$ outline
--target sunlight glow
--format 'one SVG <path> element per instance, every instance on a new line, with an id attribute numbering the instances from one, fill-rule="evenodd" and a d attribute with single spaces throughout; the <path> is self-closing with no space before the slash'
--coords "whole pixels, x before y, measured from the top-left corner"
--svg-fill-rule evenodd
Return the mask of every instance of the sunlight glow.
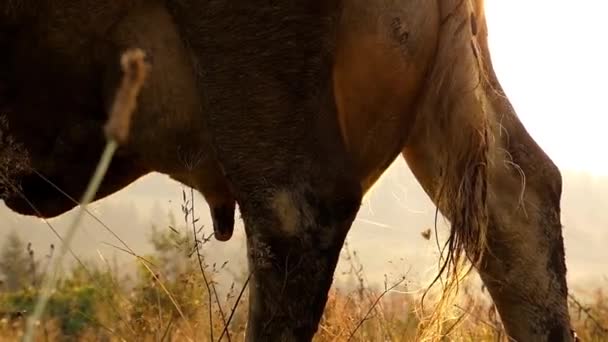
<path id="1" fill-rule="evenodd" d="M 485 0 L 489 31 L 489 43 L 495 69 L 502 84 L 523 123 L 534 138 L 561 169 L 584 171 L 596 174 L 608 174 L 608 136 L 605 131 L 608 121 L 608 106 L 605 101 L 608 96 L 608 46 L 605 42 L 608 31 L 608 22 L 603 19 L 608 9 L 608 1 L 582 0 L 578 2 L 556 0 Z"/>

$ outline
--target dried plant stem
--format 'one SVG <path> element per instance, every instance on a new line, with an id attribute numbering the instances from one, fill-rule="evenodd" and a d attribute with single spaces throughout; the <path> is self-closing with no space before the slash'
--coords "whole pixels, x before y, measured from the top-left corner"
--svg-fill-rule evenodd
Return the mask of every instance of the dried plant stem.
<path id="1" fill-rule="evenodd" d="M 136 100 L 145 80 L 148 71 L 149 65 L 144 62 L 145 54 L 141 49 L 133 49 L 125 52 L 121 57 L 120 61 L 124 74 L 120 85 L 116 93 L 111 110 L 109 118 L 104 129 L 108 141 L 115 141 L 120 144 L 124 144 L 128 138 L 131 120 L 136 107 Z"/>
<path id="2" fill-rule="evenodd" d="M 357 331 L 365 321 L 366 321 L 373 310 L 378 304 L 383 297 L 389 292 L 394 289 L 406 280 L 404 276 L 403 278 L 391 286 L 392 287 L 387 288 L 381 293 L 370 307 L 364 316 L 358 323 L 354 330 L 352 331 L 347 340 L 348 341 L 350 341 L 354 336 Z"/>
<path id="3" fill-rule="evenodd" d="M 466 314 L 472 317 L 477 321 L 485 325 L 493 330 L 500 336 L 504 333 L 503 329 L 485 320 L 478 315 L 477 315 L 471 311 L 473 310 L 467 309 L 457 304 L 454 304 L 454 306 Z M 517 342 L 517 341 L 510 337 L 511 336 L 506 335 L 506 339 L 511 342 Z M 453 328 L 455 325 L 454 323 Z"/>
<path id="4" fill-rule="evenodd" d="M 117 92 L 108 123 L 105 127 L 107 142 L 94 173 L 81 200 L 79 208 L 60 247 L 57 255 L 48 272 L 44 275 L 40 292 L 37 299 L 33 313 L 28 319 L 23 339 L 24 342 L 31 342 L 34 337 L 35 326 L 40 319 L 57 282 L 58 270 L 66 253 L 70 250 L 70 244 L 86 211 L 86 206 L 93 200 L 104 177 L 119 143 L 125 142 L 128 137 L 130 119 L 136 105 L 136 99 L 145 79 L 147 67 L 144 61 L 145 56 L 142 50 L 134 49 L 125 52 L 121 57 L 121 63 L 124 73 L 121 85 Z"/>
<path id="5" fill-rule="evenodd" d="M 226 325 L 226 318 L 219 299 L 216 288 L 215 284 L 212 278 L 209 282 L 204 269 L 203 261 L 203 257 L 201 253 L 198 239 L 197 234 L 196 223 L 196 219 L 194 213 L 194 188 L 190 187 L 191 207 L 191 221 L 194 237 L 194 241 L 199 267 L 201 272 L 208 291 L 209 299 L 209 317 L 211 328 L 211 341 L 213 341 L 212 307 L 211 290 L 213 293 L 213 295 L 217 304 L 221 319 L 223 324 Z M 227 335 L 228 342 L 231 342 L 231 337 L 229 333 Z"/>
<path id="6" fill-rule="evenodd" d="M 608 336 L 608 328 L 604 327 L 599 321 L 597 318 L 595 318 L 590 309 L 586 307 L 582 304 L 580 302 L 573 294 L 569 293 L 568 296 L 570 299 L 572 304 L 574 304 L 580 311 L 584 312 L 587 316 L 594 324 L 599 330 L 602 334 L 607 334 Z"/>
<path id="7" fill-rule="evenodd" d="M 210 340 L 213 341 L 213 329 L 212 290 L 204 269 L 203 260 L 199 247 L 199 243 L 197 235 L 196 220 L 194 212 L 194 192 L 193 188 L 190 188 L 190 197 L 191 195 L 190 204 L 191 202 L 190 212 L 191 224 L 193 231 L 194 244 L 200 269 L 208 294 L 209 315 L 210 335 Z M 221 311 L 221 306 L 218 300 L 218 307 L 220 307 L 220 313 Z M 223 318 L 223 311 L 222 316 Z"/>
<path id="8" fill-rule="evenodd" d="M 229 315 L 228 319 L 225 324 L 222 333 L 217 341 L 220 342 L 224 334 L 228 333 L 228 328 L 231 321 L 237 309 L 241 299 L 250 280 L 252 274 L 250 272 L 238 295 Z"/>
<path id="9" fill-rule="evenodd" d="M 85 212 L 93 219 L 97 222 L 107 231 L 123 245 L 128 251 L 131 255 L 138 257 L 136 254 L 120 236 L 106 224 L 96 215 L 86 208 L 84 208 Z M 33 174 L 34 173 L 44 181 L 60 193 L 69 200 L 77 205 L 80 203 L 68 194 L 62 189 L 42 174 L 35 169 L 32 169 Z"/>
<path id="10" fill-rule="evenodd" d="M 36 206 L 25 196 L 21 190 L 14 185 L 11 186 L 16 192 L 32 209 L 36 213 L 38 217 L 43 217 L 42 213 L 38 210 Z M 63 237 L 59 233 L 47 219 L 44 218 L 42 219 L 45 224 L 57 238 L 62 244 L 64 241 Z M 69 251 L 73 258 L 86 270 L 86 267 L 82 260 L 69 248 Z M 11 184 L 9 180 L 0 172 L 0 180 L 7 182 L 7 184 Z M 47 267 L 48 269 L 48 264 Z"/>
<path id="11" fill-rule="evenodd" d="M 49 271 L 44 275 L 40 293 L 39 293 L 33 313 L 28 319 L 23 340 L 25 342 L 30 342 L 33 340 L 36 323 L 42 315 L 49 298 L 55 286 L 57 280 L 58 270 L 63 259 L 76 232 L 76 230 L 82 219 L 84 211 L 82 208 L 92 201 L 109 165 L 113 154 L 119 145 L 114 141 L 109 141 L 106 146 L 94 175 L 89 184 L 81 202 L 82 204 L 70 226 L 62 244 L 60 245 L 58 254 L 54 260 Z"/>

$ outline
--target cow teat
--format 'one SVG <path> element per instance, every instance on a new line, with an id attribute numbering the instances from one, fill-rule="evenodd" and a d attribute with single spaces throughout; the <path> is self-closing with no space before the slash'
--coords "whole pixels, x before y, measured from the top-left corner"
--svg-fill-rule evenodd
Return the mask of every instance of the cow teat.
<path id="1" fill-rule="evenodd" d="M 232 237 L 234 229 L 234 222 L 235 202 L 226 203 L 219 205 L 211 205 L 211 215 L 213 223 L 214 234 L 215 238 L 219 241 L 228 241 Z"/>

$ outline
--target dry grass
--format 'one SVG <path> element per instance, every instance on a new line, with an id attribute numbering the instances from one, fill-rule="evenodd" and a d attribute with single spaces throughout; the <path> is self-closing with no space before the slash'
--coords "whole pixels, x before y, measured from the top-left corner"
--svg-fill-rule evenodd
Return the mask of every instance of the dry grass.
<path id="1" fill-rule="evenodd" d="M 225 296 L 217 296 L 215 279 L 225 270 L 224 265 L 206 264 L 204 243 L 210 238 L 202 233 L 193 214 L 192 192 L 189 199 L 184 192 L 183 222 L 160 230 L 154 229 L 150 239 L 157 252 L 139 257 L 140 268 L 132 278 L 120 278 L 116 269 L 108 263 L 102 266 L 78 265 L 60 281 L 57 292 L 51 298 L 47 314 L 37 328 L 37 341 L 220 341 L 244 341 L 247 317 L 247 275 L 243 274 L 235 279 Z M 377 288 L 368 285 L 365 272 L 354 251 L 346 243 L 342 256 L 351 268 L 343 275 L 350 279 L 350 284 L 342 288 L 332 287 L 325 312 L 314 340 L 319 342 L 328 341 L 415 341 L 420 322 L 431 313 L 439 291 L 426 296 L 424 310 L 420 306 L 421 292 L 411 291 L 406 277 L 384 280 L 384 286 Z M 505 335 L 494 307 L 486 294 L 469 283 L 463 283 L 456 304 L 446 313 L 451 319 L 444 322 L 445 340 L 462 341 L 505 341 Z M 592 299 L 581 300 L 571 294 L 571 305 L 575 328 L 583 341 L 608 341 L 608 299 L 601 287 L 580 294 Z M 0 290 L 0 341 L 17 341 L 22 336 L 25 320 L 15 312 L 29 308 L 36 294 L 36 279 L 32 279 L 22 290 L 10 292 Z"/>
<path id="2" fill-rule="evenodd" d="M 149 290 L 158 297 L 151 296 L 147 302 L 138 301 L 129 303 L 128 298 L 119 305 L 118 310 L 125 316 L 126 320 L 118 320 L 110 314 L 110 309 L 102 304 L 98 307 L 95 315 L 81 332 L 72 336 L 62 333 L 61 322 L 57 319 L 51 319 L 39 326 L 38 341 L 183 341 L 187 340 L 210 341 L 211 332 L 207 319 L 209 311 L 201 297 L 179 298 L 180 304 L 191 303 L 194 310 L 188 313 L 186 321 L 161 303 L 165 300 L 152 281 Z M 328 302 L 315 341 L 414 341 L 420 316 L 416 312 L 419 302 L 415 296 L 394 292 L 386 293 L 376 306 L 372 305 L 385 291 L 363 289 L 363 297 L 360 289 L 349 291 L 332 288 Z M 478 303 L 472 296 L 464 299 L 454 310 L 466 312 L 465 318 L 451 332 L 447 340 L 462 341 L 505 341 L 505 336 L 492 306 L 486 302 Z M 575 329 L 583 341 L 607 341 L 608 337 L 604 327 L 608 326 L 608 301 L 603 291 L 597 289 L 593 301 L 581 308 L 573 307 L 572 311 Z M 243 341 L 246 324 L 246 295 L 236 312 L 229 329 L 231 341 Z M 5 318 L 0 321 L 0 341 L 16 341 L 22 335 L 23 320 Z M 223 328 L 219 312 L 214 308 L 214 334 L 219 336 Z M 225 300 L 224 304 L 233 303 L 237 300 L 234 296 Z M 222 341 L 228 341 L 228 335 L 224 335 Z M 360 325 L 354 335 L 355 328 Z"/>

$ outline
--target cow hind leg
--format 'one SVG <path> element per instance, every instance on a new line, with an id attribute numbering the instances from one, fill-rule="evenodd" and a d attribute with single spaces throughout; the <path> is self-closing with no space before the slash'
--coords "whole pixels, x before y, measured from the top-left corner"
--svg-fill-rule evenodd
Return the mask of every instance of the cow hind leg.
<path id="1" fill-rule="evenodd" d="M 476 268 L 496 305 L 508 334 L 517 341 L 569 341 L 571 337 L 567 301 L 566 270 L 560 220 L 560 204 L 561 180 L 559 172 L 528 135 L 516 118 L 512 117 L 512 128 L 506 132 L 501 144 L 493 149 L 493 160 L 488 160 L 487 197 L 486 201 L 487 217 L 487 227 L 484 252 Z M 425 190 L 452 224 L 451 238 L 462 234 L 463 220 L 461 213 L 471 213 L 479 203 L 469 202 L 457 196 L 460 186 L 467 181 L 446 184 L 444 177 L 465 179 L 473 175 L 464 169 L 451 166 L 446 155 L 439 154 L 437 145 L 446 142 L 425 140 L 408 146 L 403 151 L 403 156 Z M 476 245 L 464 245 L 468 255 L 477 255 Z"/>
<path id="2" fill-rule="evenodd" d="M 453 4 L 451 8 L 442 8 L 442 25 L 436 63 L 430 76 L 428 88 L 422 96 L 416 124 L 404 147 L 402 154 L 421 185 L 451 224 L 450 257 L 455 259 L 464 254 L 473 262 L 496 305 L 508 335 L 516 341 L 572 341 L 567 303 L 566 271 L 560 220 L 561 177 L 557 168 L 526 131 L 502 91 L 491 66 L 485 37 L 478 41 L 474 37 L 481 25 L 477 22 L 469 24 L 476 17 L 469 15 L 476 10 L 473 2 L 446 1 L 444 5 Z"/>

